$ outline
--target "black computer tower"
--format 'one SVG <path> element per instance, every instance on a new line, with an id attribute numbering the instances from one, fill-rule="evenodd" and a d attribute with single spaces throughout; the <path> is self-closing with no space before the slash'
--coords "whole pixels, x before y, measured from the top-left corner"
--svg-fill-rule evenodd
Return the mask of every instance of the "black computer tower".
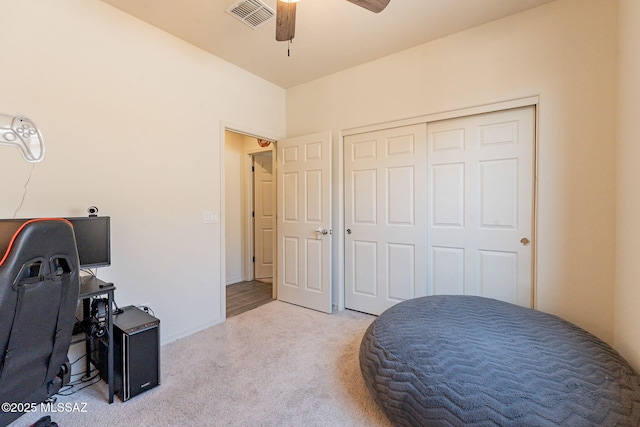
<path id="1" fill-rule="evenodd" d="M 113 317 L 114 369 L 114 384 L 116 394 L 123 402 L 160 384 L 160 335 L 159 331 L 160 321 L 148 313 L 134 306 L 128 306 L 120 309 Z M 101 345 L 99 367 L 103 380 L 107 380 L 106 362 L 107 358 L 106 346 Z"/>

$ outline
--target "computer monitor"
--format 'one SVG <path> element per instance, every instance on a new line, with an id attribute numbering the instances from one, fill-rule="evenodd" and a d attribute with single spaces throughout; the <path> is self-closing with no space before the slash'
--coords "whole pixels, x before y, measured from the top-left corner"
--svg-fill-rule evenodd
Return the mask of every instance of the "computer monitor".
<path id="1" fill-rule="evenodd" d="M 110 254 L 110 217 L 106 216 L 96 216 L 94 217 L 77 217 L 67 218 L 73 225 L 76 241 L 80 266 L 81 268 L 100 267 L 110 266 L 111 261 Z"/>

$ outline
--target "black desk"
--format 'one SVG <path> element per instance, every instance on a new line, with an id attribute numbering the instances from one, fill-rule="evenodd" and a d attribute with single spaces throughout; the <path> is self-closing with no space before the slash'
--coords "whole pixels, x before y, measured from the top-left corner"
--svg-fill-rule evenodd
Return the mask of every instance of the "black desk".
<path id="1" fill-rule="evenodd" d="M 107 373 L 109 392 L 109 403 L 113 403 L 114 397 L 114 357 L 112 335 L 113 337 L 113 322 L 112 311 L 115 287 L 112 283 L 106 283 L 93 276 L 81 276 L 80 290 L 78 299 L 82 301 L 83 305 L 83 315 L 85 318 L 90 316 L 90 308 L 91 298 L 97 297 L 106 294 L 108 299 L 107 322 L 107 367 Z M 90 355 L 91 349 L 90 337 L 86 339 L 86 375 L 89 376 L 91 369 L 91 359 Z"/>

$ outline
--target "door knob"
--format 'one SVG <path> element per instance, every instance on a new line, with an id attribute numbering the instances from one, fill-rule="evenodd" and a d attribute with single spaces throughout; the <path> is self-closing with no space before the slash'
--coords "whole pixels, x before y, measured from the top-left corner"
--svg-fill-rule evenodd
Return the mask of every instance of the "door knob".
<path id="1" fill-rule="evenodd" d="M 329 234 L 329 230 L 321 228 L 322 227 L 318 227 L 313 231 L 315 232 L 318 239 L 322 238 L 321 237 L 321 235 L 327 235 Z"/>
<path id="2" fill-rule="evenodd" d="M 351 234 L 352 233 L 351 229 L 348 229 L 346 230 L 347 234 Z"/>
<path id="3" fill-rule="evenodd" d="M 529 245 L 530 241 L 528 238 L 525 237 L 521 239 L 520 242 L 525 246 Z"/>

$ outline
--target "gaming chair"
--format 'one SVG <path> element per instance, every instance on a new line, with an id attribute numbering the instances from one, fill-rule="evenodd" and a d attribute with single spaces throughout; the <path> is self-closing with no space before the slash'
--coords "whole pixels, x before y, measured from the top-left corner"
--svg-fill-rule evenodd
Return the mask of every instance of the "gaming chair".
<path id="1" fill-rule="evenodd" d="M 0 402 L 19 403 L 41 403 L 48 399 L 70 380 L 70 368 L 67 354 L 71 341 L 80 283 L 78 254 L 72 225 L 64 219 L 0 220 Z M 0 411 L 0 426 L 6 426 L 23 414 Z"/>

